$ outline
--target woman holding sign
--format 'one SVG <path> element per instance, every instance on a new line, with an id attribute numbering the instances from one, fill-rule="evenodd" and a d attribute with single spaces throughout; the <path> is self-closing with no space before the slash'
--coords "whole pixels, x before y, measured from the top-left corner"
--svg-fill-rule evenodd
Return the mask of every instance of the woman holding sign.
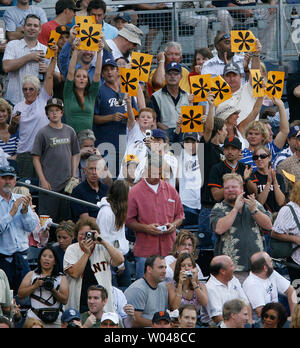
<path id="1" fill-rule="evenodd" d="M 94 107 L 99 87 L 101 74 L 102 58 L 101 52 L 104 46 L 103 42 L 100 38 L 97 46 L 99 47 L 97 57 L 95 71 L 92 82 L 89 79 L 88 71 L 82 68 L 75 69 L 77 62 L 79 47 L 81 41 L 79 37 L 75 41 L 75 47 L 70 61 L 67 78 L 65 82 L 64 91 L 64 107 L 66 119 L 66 123 L 72 127 L 73 127 L 76 133 L 84 129 L 92 129 L 94 112 Z"/>

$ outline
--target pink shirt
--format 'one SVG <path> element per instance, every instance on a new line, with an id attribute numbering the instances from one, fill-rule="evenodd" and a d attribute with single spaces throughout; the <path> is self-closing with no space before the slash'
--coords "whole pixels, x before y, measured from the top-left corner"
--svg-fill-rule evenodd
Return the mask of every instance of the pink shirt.
<path id="1" fill-rule="evenodd" d="M 129 193 L 128 206 L 128 211 L 126 224 L 133 222 L 138 222 L 142 224 L 151 224 L 156 223 L 160 225 L 164 225 L 167 223 L 172 223 L 177 219 L 184 219 L 184 213 L 180 198 L 176 190 L 169 184 L 161 180 L 159 186 L 157 193 L 155 193 L 146 183 L 143 179 L 131 189 Z M 135 256 L 140 257 L 148 257 L 155 254 L 163 256 L 168 256 L 176 237 L 176 231 L 170 234 L 154 235 L 149 234 L 139 231 L 135 231 L 136 235 L 136 240 L 133 251 Z"/>

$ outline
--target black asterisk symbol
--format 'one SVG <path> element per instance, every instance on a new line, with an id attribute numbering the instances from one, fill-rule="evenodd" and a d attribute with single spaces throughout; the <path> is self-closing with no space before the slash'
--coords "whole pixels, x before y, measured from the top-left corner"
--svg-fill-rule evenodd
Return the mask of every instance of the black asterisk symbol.
<path id="1" fill-rule="evenodd" d="M 243 46 L 245 46 L 245 48 L 248 52 L 249 51 L 251 47 L 249 46 L 250 42 L 251 44 L 254 43 L 254 39 L 249 38 L 250 34 L 248 30 L 245 34 L 245 37 L 243 37 L 243 33 L 242 32 L 238 32 L 238 37 L 239 35 L 240 39 L 234 39 L 234 43 L 239 44 L 237 43 L 241 43 L 238 48 L 239 48 L 240 51 L 243 50 Z"/>
<path id="2" fill-rule="evenodd" d="M 270 90 L 273 97 L 276 93 L 276 91 L 280 92 L 282 89 L 282 87 L 277 85 L 281 85 L 283 81 L 280 79 L 276 81 L 275 82 L 276 76 L 273 74 L 270 81 L 268 78 L 267 85 L 270 85 L 265 89 L 269 92 Z"/>
<path id="3" fill-rule="evenodd" d="M 150 66 L 150 62 L 144 62 L 144 57 L 142 56 L 141 55 L 139 63 L 136 59 L 132 59 L 132 69 L 139 69 L 139 76 L 141 75 L 142 71 L 146 74 L 149 72 Z"/>
<path id="4" fill-rule="evenodd" d="M 121 78 L 122 79 L 121 84 L 123 86 L 125 86 L 125 90 L 127 94 L 130 88 L 135 91 L 136 87 L 133 83 L 135 83 L 137 80 L 137 78 L 133 77 L 135 78 L 130 79 L 131 75 L 128 71 L 125 76 L 125 79 L 122 75 Z"/>
<path id="5" fill-rule="evenodd" d="M 228 87 L 226 82 L 224 80 L 221 86 L 221 84 L 219 80 L 216 80 L 215 85 L 216 83 L 216 87 L 212 86 L 211 89 L 211 90 L 214 94 L 215 98 L 217 98 L 219 94 L 220 99 L 222 100 L 224 97 L 223 93 L 229 93 L 230 91 L 229 87 Z"/>
<path id="6" fill-rule="evenodd" d="M 197 90 L 194 90 L 194 94 L 195 96 L 199 94 L 201 91 L 201 98 L 205 98 L 206 95 L 209 91 L 208 84 L 204 82 L 203 78 L 200 78 L 199 81 L 199 86 L 197 83 L 193 83 L 192 86 Z"/>
<path id="7" fill-rule="evenodd" d="M 194 115 L 194 110 L 191 109 L 189 112 L 189 115 L 185 114 L 182 115 L 183 122 L 181 123 L 185 126 L 189 124 L 190 122 L 190 129 L 194 129 L 195 127 L 194 122 L 196 125 L 200 125 L 202 124 L 201 117 L 202 117 L 201 113 L 198 113 Z"/>
<path id="8" fill-rule="evenodd" d="M 254 83 L 253 85 L 253 89 L 257 91 L 255 92 L 258 93 L 261 88 L 262 90 L 263 86 L 263 77 L 258 75 L 258 73 L 256 72 L 254 77 L 253 78 Z"/>
<path id="9" fill-rule="evenodd" d="M 90 31 L 88 33 L 84 28 L 81 32 L 82 38 L 81 36 L 81 40 L 83 43 L 86 39 L 87 40 L 87 44 L 86 42 L 87 47 L 90 47 L 92 42 L 97 43 L 99 42 L 100 32 L 98 31 L 93 32 L 93 26 L 90 26 L 88 30 Z"/>

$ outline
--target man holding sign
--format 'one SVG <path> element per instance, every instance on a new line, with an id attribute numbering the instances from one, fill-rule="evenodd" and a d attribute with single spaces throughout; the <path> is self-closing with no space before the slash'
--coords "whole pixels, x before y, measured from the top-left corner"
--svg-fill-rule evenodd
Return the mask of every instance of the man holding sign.
<path id="1" fill-rule="evenodd" d="M 174 140 L 174 131 L 176 127 L 176 123 L 178 118 L 181 114 L 181 106 L 188 106 L 189 104 L 188 93 L 183 90 L 179 87 L 180 82 L 182 78 L 182 68 L 180 64 L 175 62 L 170 62 L 166 67 L 166 73 L 165 77 L 166 81 L 166 85 L 162 88 L 153 94 L 151 98 L 152 106 L 156 113 L 157 117 L 157 127 L 166 131 L 168 135 L 171 144 Z"/>

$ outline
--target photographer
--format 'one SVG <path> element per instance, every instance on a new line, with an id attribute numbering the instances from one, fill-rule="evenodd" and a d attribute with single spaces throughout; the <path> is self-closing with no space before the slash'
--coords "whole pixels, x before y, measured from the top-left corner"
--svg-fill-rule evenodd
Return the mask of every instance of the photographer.
<path id="1" fill-rule="evenodd" d="M 80 314 L 77 310 L 72 308 L 69 308 L 65 311 L 64 311 L 61 317 L 61 328 L 82 328 L 82 326 Z"/>
<path id="2" fill-rule="evenodd" d="M 108 300 L 104 311 L 114 311 L 113 298 L 112 293 L 111 274 L 110 265 L 118 266 L 125 261 L 122 253 L 100 237 L 100 230 L 93 218 L 80 218 L 75 227 L 75 236 L 77 237 L 78 243 L 71 244 L 66 250 L 64 258 L 64 270 L 67 274 L 68 281 L 70 286 L 70 295 L 67 307 L 77 308 L 81 313 L 88 311 L 87 296 L 87 291 L 89 286 L 97 284 L 104 286 L 108 292 Z"/>
<path id="3" fill-rule="evenodd" d="M 186 252 L 184 252 L 178 256 L 175 267 L 174 274 L 174 280 L 167 284 L 168 291 L 169 295 L 169 303 L 172 309 L 172 310 L 179 309 L 180 306 L 184 304 L 191 304 L 195 305 L 198 314 L 199 314 L 201 306 L 204 307 L 208 304 L 208 299 L 207 290 L 205 284 L 201 284 L 198 280 L 198 270 L 194 259 L 192 255 Z"/>
<path id="4" fill-rule="evenodd" d="M 59 328 L 61 325 L 61 307 L 67 303 L 69 296 L 69 287 L 66 277 L 59 272 L 59 260 L 57 255 L 53 248 L 49 246 L 45 246 L 40 252 L 37 263 L 38 264 L 37 269 L 26 274 L 20 286 L 18 293 L 18 298 L 23 299 L 30 295 L 31 308 L 27 313 L 27 318 L 39 318 L 43 323 L 45 328 Z"/>

